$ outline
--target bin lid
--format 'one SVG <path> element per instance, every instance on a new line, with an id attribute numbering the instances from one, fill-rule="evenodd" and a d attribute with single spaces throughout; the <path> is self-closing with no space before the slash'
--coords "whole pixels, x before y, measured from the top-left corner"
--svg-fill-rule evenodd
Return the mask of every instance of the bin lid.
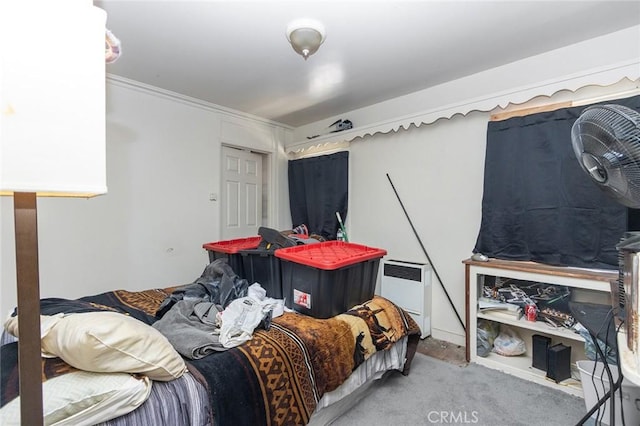
<path id="1" fill-rule="evenodd" d="M 203 244 L 203 248 L 210 251 L 219 252 L 230 254 L 237 254 L 240 250 L 249 249 L 253 249 L 258 247 L 262 239 L 262 236 L 254 236 L 252 237 L 213 242 Z"/>
<path id="2" fill-rule="evenodd" d="M 275 256 L 281 259 L 325 270 L 334 270 L 357 263 L 369 260 L 380 258 L 387 254 L 386 250 L 342 241 L 328 241 L 315 244 L 301 245 L 294 247 L 279 249 L 275 251 Z"/>

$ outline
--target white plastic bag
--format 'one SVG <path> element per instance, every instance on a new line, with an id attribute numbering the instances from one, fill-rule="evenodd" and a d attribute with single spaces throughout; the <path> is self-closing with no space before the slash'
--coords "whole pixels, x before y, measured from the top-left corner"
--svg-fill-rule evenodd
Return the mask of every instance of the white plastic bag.
<path id="1" fill-rule="evenodd" d="M 500 332 L 494 341 L 494 352 L 504 356 L 517 356 L 526 352 L 526 346 L 524 341 L 519 337 L 517 335 L 513 329 L 505 325 L 501 325 Z"/>
<path id="2" fill-rule="evenodd" d="M 261 303 L 249 297 L 244 297 L 232 301 L 222 313 L 222 324 L 220 332 L 220 341 L 224 347 L 228 348 L 237 346 L 251 339 L 254 329 L 260 322 L 264 316 Z"/>
<path id="3" fill-rule="evenodd" d="M 266 291 L 257 283 L 255 283 L 248 288 L 248 296 L 233 300 L 225 309 L 221 315 L 221 325 L 219 341 L 225 348 L 229 348 L 237 346 L 251 339 L 254 329 L 257 327 L 268 312 L 272 312 L 272 318 L 282 315 L 284 308 L 284 301 L 280 299 L 266 298 Z"/>

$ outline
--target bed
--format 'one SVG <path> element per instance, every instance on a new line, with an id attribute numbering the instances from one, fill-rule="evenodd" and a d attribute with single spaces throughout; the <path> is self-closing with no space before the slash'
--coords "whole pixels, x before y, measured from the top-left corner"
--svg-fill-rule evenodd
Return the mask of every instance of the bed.
<path id="1" fill-rule="evenodd" d="M 339 315 L 326 319 L 317 319 L 289 311 L 273 319 L 267 328 L 255 328 L 251 339 L 236 347 L 213 352 L 198 359 L 182 357 L 153 326 L 159 306 L 174 293 L 175 287 L 134 292 L 117 290 L 75 300 L 41 299 L 43 386 L 45 405 L 45 424 L 69 425 L 90 424 L 117 425 L 313 425 L 328 424 L 362 398 L 371 384 L 392 370 L 408 375 L 420 334 L 419 326 L 404 311 L 386 299 L 378 296 Z M 2 337 L 0 359 L 2 366 L 0 424 L 19 424 L 19 405 L 17 367 L 17 342 L 14 336 L 19 315 L 8 321 Z"/>

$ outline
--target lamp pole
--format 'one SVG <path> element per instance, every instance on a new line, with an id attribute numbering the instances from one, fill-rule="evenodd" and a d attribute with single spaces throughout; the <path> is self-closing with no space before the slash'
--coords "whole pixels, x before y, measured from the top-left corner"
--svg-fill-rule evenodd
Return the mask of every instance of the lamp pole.
<path id="1" fill-rule="evenodd" d="M 39 265 L 38 260 L 37 209 L 36 193 L 15 192 L 13 196 L 14 204 L 15 237 L 16 253 L 17 305 L 19 317 L 18 329 L 19 333 L 18 347 L 19 359 L 19 389 L 21 405 L 21 421 L 22 425 L 37 426 L 43 425 L 42 369 L 40 327 Z"/>

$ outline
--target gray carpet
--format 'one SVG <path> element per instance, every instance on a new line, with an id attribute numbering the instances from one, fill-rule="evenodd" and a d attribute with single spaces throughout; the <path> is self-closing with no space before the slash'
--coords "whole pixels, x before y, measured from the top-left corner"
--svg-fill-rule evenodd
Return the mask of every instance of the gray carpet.
<path id="1" fill-rule="evenodd" d="M 409 376 L 404 376 L 395 372 L 388 374 L 374 390 L 358 404 L 332 424 L 336 426 L 379 425 L 403 425 L 462 424 L 501 426 L 536 425 L 564 426 L 575 425 L 586 412 L 584 400 L 555 389 L 533 383 L 478 365 L 459 366 L 416 353 Z"/>

